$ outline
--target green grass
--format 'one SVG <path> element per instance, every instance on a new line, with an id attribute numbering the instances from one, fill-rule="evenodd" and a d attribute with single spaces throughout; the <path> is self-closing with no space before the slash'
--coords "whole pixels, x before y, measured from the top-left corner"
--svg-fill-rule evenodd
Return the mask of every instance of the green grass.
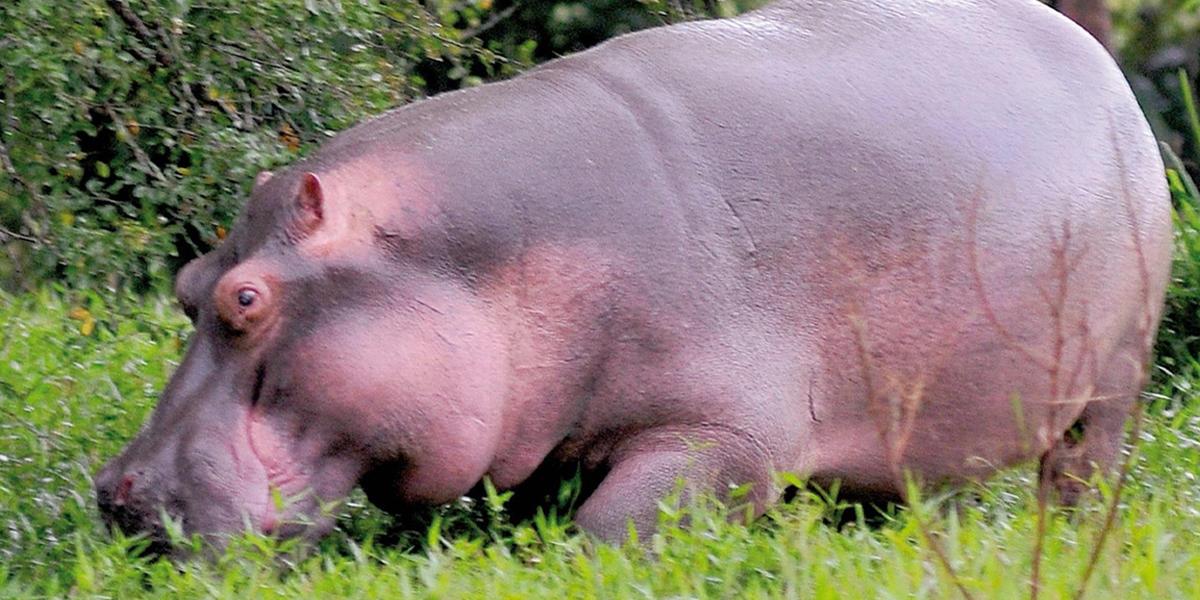
<path id="1" fill-rule="evenodd" d="M 664 512 L 664 530 L 643 548 L 618 548 L 593 543 L 556 516 L 515 524 L 506 521 L 500 497 L 433 512 L 414 530 L 405 530 L 355 497 L 345 509 L 337 533 L 308 551 L 255 536 L 244 536 L 219 560 L 172 563 L 135 557 L 140 540 L 109 536 L 100 525 L 90 490 L 90 476 L 136 432 L 178 358 L 189 327 L 167 300 L 150 299 L 110 306 L 101 296 L 44 292 L 36 295 L 0 296 L 0 586 L 0 596 L 136 597 L 166 595 L 237 597 L 354 596 L 412 597 L 719 598 L 750 596 L 822 598 L 954 597 L 953 584 L 923 543 L 914 509 L 940 538 L 966 586 L 981 598 L 1026 596 L 1035 528 L 1035 508 L 1029 468 L 954 497 L 933 499 L 868 527 L 854 520 L 840 528 L 831 524 L 845 508 L 807 495 L 748 525 L 727 523 L 719 507 L 692 507 L 688 529 L 674 526 L 681 514 Z M 1092 597 L 1155 598 L 1200 596 L 1200 402 L 1183 400 L 1200 380 L 1179 372 L 1159 379 L 1153 392 L 1161 398 L 1150 416 L 1114 532 L 1092 583 Z M 1104 514 L 1099 500 L 1072 515 L 1054 513 L 1046 542 L 1044 598 L 1071 597 Z"/>

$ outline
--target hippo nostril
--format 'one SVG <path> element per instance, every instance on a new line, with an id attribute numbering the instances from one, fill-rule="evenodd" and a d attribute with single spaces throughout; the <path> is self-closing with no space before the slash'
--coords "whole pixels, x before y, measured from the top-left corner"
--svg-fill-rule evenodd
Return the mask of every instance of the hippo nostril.
<path id="1" fill-rule="evenodd" d="M 120 481 L 115 491 L 113 499 L 113 504 L 117 506 L 123 506 L 128 503 L 130 491 L 131 491 L 134 481 L 134 477 L 132 475 L 126 474 Z"/>
<path id="2" fill-rule="evenodd" d="M 272 535 L 275 533 L 279 523 L 274 511 L 270 511 L 262 518 L 261 529 L 261 533 L 268 536 Z"/>

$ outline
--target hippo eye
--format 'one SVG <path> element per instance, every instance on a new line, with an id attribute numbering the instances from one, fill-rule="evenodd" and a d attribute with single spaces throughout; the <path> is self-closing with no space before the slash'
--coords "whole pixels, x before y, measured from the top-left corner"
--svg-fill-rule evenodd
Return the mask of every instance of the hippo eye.
<path id="1" fill-rule="evenodd" d="M 236 273 L 218 282 L 214 291 L 213 299 L 218 319 L 233 332 L 244 333 L 262 324 L 267 318 L 272 316 L 272 289 L 265 278 L 240 273 Z"/>
<path id="2" fill-rule="evenodd" d="M 251 288 L 244 288 L 238 291 L 237 300 L 240 307 L 247 308 L 254 304 L 258 298 L 258 292 Z"/>

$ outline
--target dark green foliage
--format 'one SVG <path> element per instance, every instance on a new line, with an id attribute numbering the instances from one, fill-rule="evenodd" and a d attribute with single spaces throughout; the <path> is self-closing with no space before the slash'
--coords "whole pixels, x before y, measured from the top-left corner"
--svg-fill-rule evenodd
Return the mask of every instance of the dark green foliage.
<path id="1" fill-rule="evenodd" d="M 1188 113 L 1185 97 L 1185 82 L 1194 89 L 1200 73 L 1200 0 L 1115 0 L 1113 13 L 1114 29 L 1122 66 L 1158 138 L 1167 143 L 1184 162 L 1193 177 L 1200 177 L 1200 140 L 1193 131 L 1192 118 Z"/>
<path id="2" fill-rule="evenodd" d="M 609 38 L 623 33 L 686 19 L 713 16 L 729 16 L 765 4 L 767 0 L 595 0 L 568 2 L 557 0 L 517 0 L 504 3 L 512 12 L 509 18 L 497 22 L 484 37 L 491 43 L 499 44 L 495 48 L 525 60 L 543 61 L 592 47 Z"/>

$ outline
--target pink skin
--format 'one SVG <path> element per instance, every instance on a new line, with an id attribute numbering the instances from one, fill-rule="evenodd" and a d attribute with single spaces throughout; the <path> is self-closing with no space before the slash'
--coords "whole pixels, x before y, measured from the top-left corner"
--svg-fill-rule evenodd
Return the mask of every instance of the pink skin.
<path id="1" fill-rule="evenodd" d="M 246 420 L 245 434 L 254 457 L 265 469 L 268 488 L 258 527 L 264 533 L 273 533 L 279 524 L 280 515 L 272 496 L 272 490 L 276 490 L 285 495 L 288 490 L 294 490 L 296 486 L 288 484 L 300 483 L 300 490 L 306 489 L 306 482 L 302 480 L 288 450 L 270 426 L 263 426 L 261 411 L 252 411 Z"/>
<path id="2" fill-rule="evenodd" d="M 197 331 L 145 429 L 96 478 L 98 502 L 109 522 L 161 537 L 160 508 L 215 541 L 244 525 L 283 536 L 319 537 L 333 525 L 319 509 L 361 485 L 373 502 L 393 511 L 443 503 L 469 492 L 486 475 L 501 489 L 558 485 L 543 475 L 579 465 L 596 487 L 577 513 L 579 527 L 610 540 L 653 529 L 659 501 L 684 480 L 690 492 L 716 493 L 750 483 L 749 503 L 758 512 L 778 498 L 772 474 L 785 470 L 858 493 L 896 497 L 902 468 L 933 482 L 976 481 L 1004 467 L 1039 458 L 1065 502 L 1079 496 L 1079 479 L 1112 462 L 1158 322 L 1170 264 L 1170 212 L 1157 146 L 1120 71 L 1090 35 L 1035 0 L 968 2 L 786 0 L 733 20 L 690 23 L 633 34 L 509 81 L 419 102 L 342 133 L 311 157 L 277 175 L 262 175 L 227 241 L 180 272 L 175 290 Z M 279 512 L 274 498 L 297 498 Z"/>
<path id="3" fill-rule="evenodd" d="M 242 422 L 224 442 L 236 490 L 234 500 L 205 498 L 210 483 L 173 500 L 184 503 L 183 515 L 216 513 L 216 526 L 194 528 L 203 534 L 230 531 L 245 517 L 259 531 L 284 535 L 321 535 L 332 523 L 314 512 L 322 502 L 341 499 L 364 477 L 387 480 L 386 491 L 371 494 L 397 505 L 442 503 L 463 495 L 483 477 L 493 460 L 501 429 L 500 401 L 506 392 L 506 333 L 475 309 L 478 301 L 465 290 L 419 274 L 410 274 L 403 292 L 376 297 L 378 315 L 364 309 L 315 327 L 296 327 L 280 310 L 290 300 L 281 264 L 315 254 L 331 264 L 364 254 L 345 243 L 333 252 L 318 228 L 342 226 L 353 217 L 325 209 L 323 184 L 314 176 L 304 177 L 287 235 L 303 238 L 302 246 L 288 246 L 290 256 L 249 258 L 221 275 L 206 273 L 220 256 L 205 257 L 181 273 L 177 287 L 181 301 L 196 318 L 198 332 L 208 334 L 226 349 L 216 360 L 242 365 L 225 373 L 241 372 L 234 385 L 241 390 L 232 405 Z M 159 429 L 164 422 L 185 423 L 176 414 L 199 402 L 218 403 L 217 399 L 183 401 L 182 397 L 211 393 L 197 380 L 215 373 L 207 364 L 194 373 L 195 358 L 181 367 L 146 431 L 96 478 L 109 519 L 131 530 L 159 526 L 150 506 L 171 504 L 172 487 L 157 485 L 159 479 L 171 476 L 169 461 L 181 461 L 175 452 L 144 452 L 146 446 L 181 433 Z M 203 415 L 187 429 L 205 428 L 212 423 Z M 116 493 L 104 492 L 122 471 Z M 203 507 L 229 505 L 221 514 Z M 210 301 L 201 300 L 205 286 L 211 288 Z M 305 527 L 302 522 L 316 519 L 316 527 Z M 286 511 L 279 511 L 279 499 L 286 500 Z M 270 359 L 280 353 L 289 357 L 284 361 Z M 243 306 L 247 291 L 254 298 Z M 494 402 L 463 401 L 492 398 Z"/>
<path id="4" fill-rule="evenodd" d="M 292 360 L 303 369 L 303 378 L 297 378 L 297 395 L 324 394 L 329 405 L 322 406 L 322 418 L 337 418 L 332 429 L 355 428 L 356 423 L 372 423 L 367 438 L 359 440 L 367 457 L 367 468 L 373 480 L 387 479 L 389 488 L 384 496 L 368 487 L 375 498 L 401 504 L 426 505 L 444 503 L 463 495 L 484 476 L 497 449 L 501 421 L 500 404 L 505 387 L 505 347 L 498 331 L 475 315 L 464 293 L 435 286 L 415 288 L 410 297 L 398 301 L 404 304 L 389 307 L 389 315 L 408 315 L 408 319 L 376 320 L 360 313 L 304 341 Z"/>

